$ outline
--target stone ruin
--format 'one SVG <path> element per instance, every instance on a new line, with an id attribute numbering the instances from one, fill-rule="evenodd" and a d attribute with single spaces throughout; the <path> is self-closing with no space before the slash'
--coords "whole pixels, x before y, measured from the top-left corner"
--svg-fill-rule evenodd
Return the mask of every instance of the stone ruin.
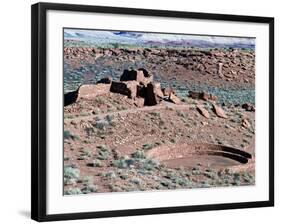
<path id="1" fill-rule="evenodd" d="M 182 101 L 177 97 L 172 89 L 168 88 L 161 89 L 161 85 L 160 82 L 153 82 L 153 75 L 149 73 L 145 68 L 141 68 L 137 70 L 124 70 L 124 71 L 120 78 L 120 81 L 112 81 L 112 79 L 107 77 L 102 79 L 97 82 L 97 85 L 83 85 L 79 87 L 76 91 L 71 92 L 64 95 L 64 106 L 71 104 L 82 98 L 89 99 L 93 98 L 97 95 L 108 92 L 117 93 L 124 95 L 134 100 L 137 98 L 142 98 L 145 106 L 151 106 L 159 104 L 163 100 L 169 101 L 173 103 L 178 104 Z"/>
<path id="2" fill-rule="evenodd" d="M 168 96 L 164 96 L 165 89 L 161 90 L 161 83 L 153 81 L 153 75 L 146 70 L 141 68 L 137 70 L 124 70 L 124 71 L 120 78 L 120 81 L 112 81 L 110 89 L 110 92 L 118 93 L 120 94 L 127 95 L 129 98 L 134 99 L 137 97 L 140 98 L 144 98 L 144 105 L 149 106 L 157 105 L 163 100 L 168 100 L 176 104 L 180 103 L 180 99 L 171 91 Z"/>

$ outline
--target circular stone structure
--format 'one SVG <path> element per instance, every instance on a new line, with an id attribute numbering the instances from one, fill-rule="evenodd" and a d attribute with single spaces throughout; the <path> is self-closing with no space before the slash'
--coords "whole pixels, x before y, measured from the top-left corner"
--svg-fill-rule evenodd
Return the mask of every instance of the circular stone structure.
<path id="1" fill-rule="evenodd" d="M 147 156 L 150 158 L 156 159 L 167 166 L 172 168 L 179 167 L 192 167 L 200 163 L 203 166 L 209 166 L 219 168 L 223 167 L 234 166 L 243 164 L 247 164 L 252 157 L 250 153 L 232 147 L 220 145 L 200 143 L 198 144 L 180 144 L 165 146 L 160 146 L 152 149 L 147 152 Z"/>

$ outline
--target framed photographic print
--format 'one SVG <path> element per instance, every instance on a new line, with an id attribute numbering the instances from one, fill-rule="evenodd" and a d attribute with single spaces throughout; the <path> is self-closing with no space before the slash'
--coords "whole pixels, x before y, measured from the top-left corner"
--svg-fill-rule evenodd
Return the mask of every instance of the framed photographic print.
<path id="1" fill-rule="evenodd" d="M 32 5 L 32 220 L 45 221 L 138 215 L 272 206 L 274 201 L 274 18 L 143 9 L 44 3 Z"/>

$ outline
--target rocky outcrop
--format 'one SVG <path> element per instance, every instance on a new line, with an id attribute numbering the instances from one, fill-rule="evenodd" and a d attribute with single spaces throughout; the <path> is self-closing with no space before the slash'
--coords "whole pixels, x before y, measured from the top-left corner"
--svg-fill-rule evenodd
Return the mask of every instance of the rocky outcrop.
<path id="1" fill-rule="evenodd" d="M 175 94 L 175 92 L 172 88 L 168 87 L 169 88 L 163 88 L 162 91 L 164 95 L 164 96 L 168 96 L 169 97 L 171 93 Z"/>
<path id="2" fill-rule="evenodd" d="M 111 84 L 112 80 L 112 78 L 110 77 L 106 77 L 101 79 L 96 83 L 100 84 L 99 83 L 107 84 Z"/>
<path id="3" fill-rule="evenodd" d="M 78 94 L 79 88 L 75 91 L 69 92 L 65 94 L 64 95 L 64 106 L 67 106 L 73 103 L 75 103 L 78 97 Z"/>
<path id="4" fill-rule="evenodd" d="M 249 103 L 246 103 L 242 105 L 242 108 L 246 110 L 246 111 L 255 112 L 255 108 L 254 105 L 253 105 Z"/>
<path id="5" fill-rule="evenodd" d="M 189 97 L 193 98 L 191 99 L 196 99 L 208 101 L 210 100 L 211 101 L 217 101 L 218 99 L 215 95 L 204 92 L 201 92 L 189 91 Z"/>
<path id="6" fill-rule="evenodd" d="M 181 102 L 181 101 L 174 93 L 170 93 L 169 97 L 169 101 L 175 104 L 180 104 Z"/>

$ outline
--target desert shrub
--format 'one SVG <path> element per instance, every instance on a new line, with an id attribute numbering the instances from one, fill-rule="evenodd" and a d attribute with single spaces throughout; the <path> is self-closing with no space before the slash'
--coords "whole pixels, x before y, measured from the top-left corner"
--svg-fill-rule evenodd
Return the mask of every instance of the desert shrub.
<path id="1" fill-rule="evenodd" d="M 71 131 L 65 130 L 63 134 L 65 140 L 66 139 L 71 139 L 72 136 L 70 132 Z"/>
<path id="2" fill-rule="evenodd" d="M 119 177 L 124 180 L 126 180 L 128 178 L 128 174 L 126 173 L 123 173 L 119 174 Z"/>
<path id="3" fill-rule="evenodd" d="M 64 192 L 65 195 L 75 195 L 82 194 L 81 190 L 78 188 L 68 188 L 70 189 L 66 189 Z"/>
<path id="4" fill-rule="evenodd" d="M 109 126 L 109 122 L 108 121 L 104 119 L 99 119 L 101 120 L 97 120 L 95 125 L 96 127 L 97 128 L 103 130 L 104 130 Z"/>
<path id="5" fill-rule="evenodd" d="M 109 156 L 109 152 L 105 151 L 103 151 L 99 150 L 97 157 L 97 159 L 102 160 L 107 160 Z"/>
<path id="6" fill-rule="evenodd" d="M 128 166 L 127 161 L 124 159 L 118 159 L 120 160 L 115 160 L 113 163 L 114 166 L 121 169 L 129 167 Z"/>
<path id="7" fill-rule="evenodd" d="M 94 128 L 90 127 L 86 127 L 84 130 L 88 136 L 92 136 L 95 132 Z"/>
<path id="8" fill-rule="evenodd" d="M 242 176 L 243 181 L 246 183 L 254 183 L 255 181 L 255 180 L 254 176 L 249 173 L 243 173 Z"/>
<path id="9" fill-rule="evenodd" d="M 87 193 L 97 192 L 98 188 L 96 185 L 90 185 L 86 184 L 81 190 L 83 194 L 89 194 Z"/>
<path id="10" fill-rule="evenodd" d="M 112 47 L 115 49 L 119 48 L 119 43 L 115 42 L 117 43 L 111 43 Z"/>
<path id="11" fill-rule="evenodd" d="M 147 150 L 149 150 L 153 148 L 154 146 L 154 144 L 148 143 L 144 144 L 144 146 L 143 144 L 142 149 Z"/>
<path id="12" fill-rule="evenodd" d="M 141 179 L 136 177 L 133 178 L 129 181 L 135 184 L 140 185 L 141 183 Z"/>
<path id="13" fill-rule="evenodd" d="M 176 181 L 179 185 L 184 186 L 188 186 L 189 185 L 189 181 L 187 179 L 183 178 L 178 178 Z"/>
<path id="14" fill-rule="evenodd" d="M 172 184 L 170 184 L 172 183 L 166 180 L 163 180 L 159 183 L 162 185 L 165 187 L 166 187 L 170 188 Z"/>
<path id="15" fill-rule="evenodd" d="M 69 132 L 71 131 L 65 130 L 64 131 L 63 135 L 64 139 L 68 139 L 69 141 L 69 139 L 74 140 L 80 140 L 79 136 L 74 135 Z"/>
<path id="16" fill-rule="evenodd" d="M 96 146 L 96 148 L 101 150 L 102 151 L 107 151 L 110 149 L 105 145 L 100 145 Z"/>
<path id="17" fill-rule="evenodd" d="M 115 179 L 116 177 L 116 175 L 114 171 L 108 171 L 110 172 L 106 172 L 101 175 L 103 176 L 111 179 Z"/>
<path id="18" fill-rule="evenodd" d="M 134 158 L 141 159 L 145 159 L 146 157 L 145 152 L 142 150 L 137 150 L 136 152 L 132 154 L 133 159 Z"/>
<path id="19" fill-rule="evenodd" d="M 91 113 L 96 115 L 100 113 L 100 109 L 98 108 L 96 108 L 92 111 L 93 112 Z"/>
<path id="20" fill-rule="evenodd" d="M 202 172 L 200 172 L 200 167 L 198 166 L 196 166 L 192 168 L 192 174 L 194 175 L 198 175 Z"/>
<path id="21" fill-rule="evenodd" d="M 85 177 L 81 177 L 78 181 L 78 183 L 88 183 L 92 181 L 93 179 L 93 177 L 91 176 L 83 176 Z"/>
<path id="22" fill-rule="evenodd" d="M 78 179 L 80 175 L 80 173 L 79 169 L 70 167 L 65 167 L 64 170 L 64 177 L 69 179 L 73 178 L 74 179 Z"/>
<path id="23" fill-rule="evenodd" d="M 155 160 L 151 159 L 147 159 L 143 161 L 143 165 L 142 168 L 144 168 L 146 170 L 153 170 L 159 167 L 159 162 Z"/>
<path id="24" fill-rule="evenodd" d="M 90 157 L 92 156 L 92 154 L 91 150 L 85 150 L 87 149 L 83 150 L 81 155 L 83 156 Z"/>
<path id="25" fill-rule="evenodd" d="M 240 180 L 240 174 L 238 173 L 234 173 L 233 176 L 234 181 L 239 180 Z"/>
<path id="26" fill-rule="evenodd" d="M 160 113 L 158 112 L 149 112 L 149 114 L 156 117 L 160 117 Z"/>
<path id="27" fill-rule="evenodd" d="M 232 183 L 232 185 L 236 186 L 240 186 L 241 184 L 240 180 L 234 180 Z"/>
<path id="28" fill-rule="evenodd" d="M 206 178 L 215 179 L 216 177 L 216 175 L 214 173 L 210 172 L 204 172 L 204 176 L 208 177 Z"/>
<path id="29" fill-rule="evenodd" d="M 123 190 L 118 186 L 113 183 L 110 183 L 108 186 L 110 190 L 114 192 L 119 192 Z"/>
<path id="30" fill-rule="evenodd" d="M 171 144 L 172 143 L 176 143 L 176 139 L 172 138 L 174 139 L 170 139 Z"/>
<path id="31" fill-rule="evenodd" d="M 95 167 L 102 167 L 103 165 L 102 161 L 98 159 L 94 159 L 91 163 L 89 163 L 90 166 Z"/>
<path id="32" fill-rule="evenodd" d="M 96 147 L 99 148 L 97 155 L 97 159 L 104 160 L 108 159 L 110 154 L 109 149 L 105 146 L 101 145 L 101 146 Z"/>
<path id="33" fill-rule="evenodd" d="M 186 113 L 185 113 L 182 111 L 176 110 L 178 111 L 176 111 L 178 116 L 185 118 L 186 117 Z"/>
<path id="34" fill-rule="evenodd" d="M 114 116 L 112 115 L 106 115 L 105 119 L 110 123 L 112 123 L 114 118 Z"/>

